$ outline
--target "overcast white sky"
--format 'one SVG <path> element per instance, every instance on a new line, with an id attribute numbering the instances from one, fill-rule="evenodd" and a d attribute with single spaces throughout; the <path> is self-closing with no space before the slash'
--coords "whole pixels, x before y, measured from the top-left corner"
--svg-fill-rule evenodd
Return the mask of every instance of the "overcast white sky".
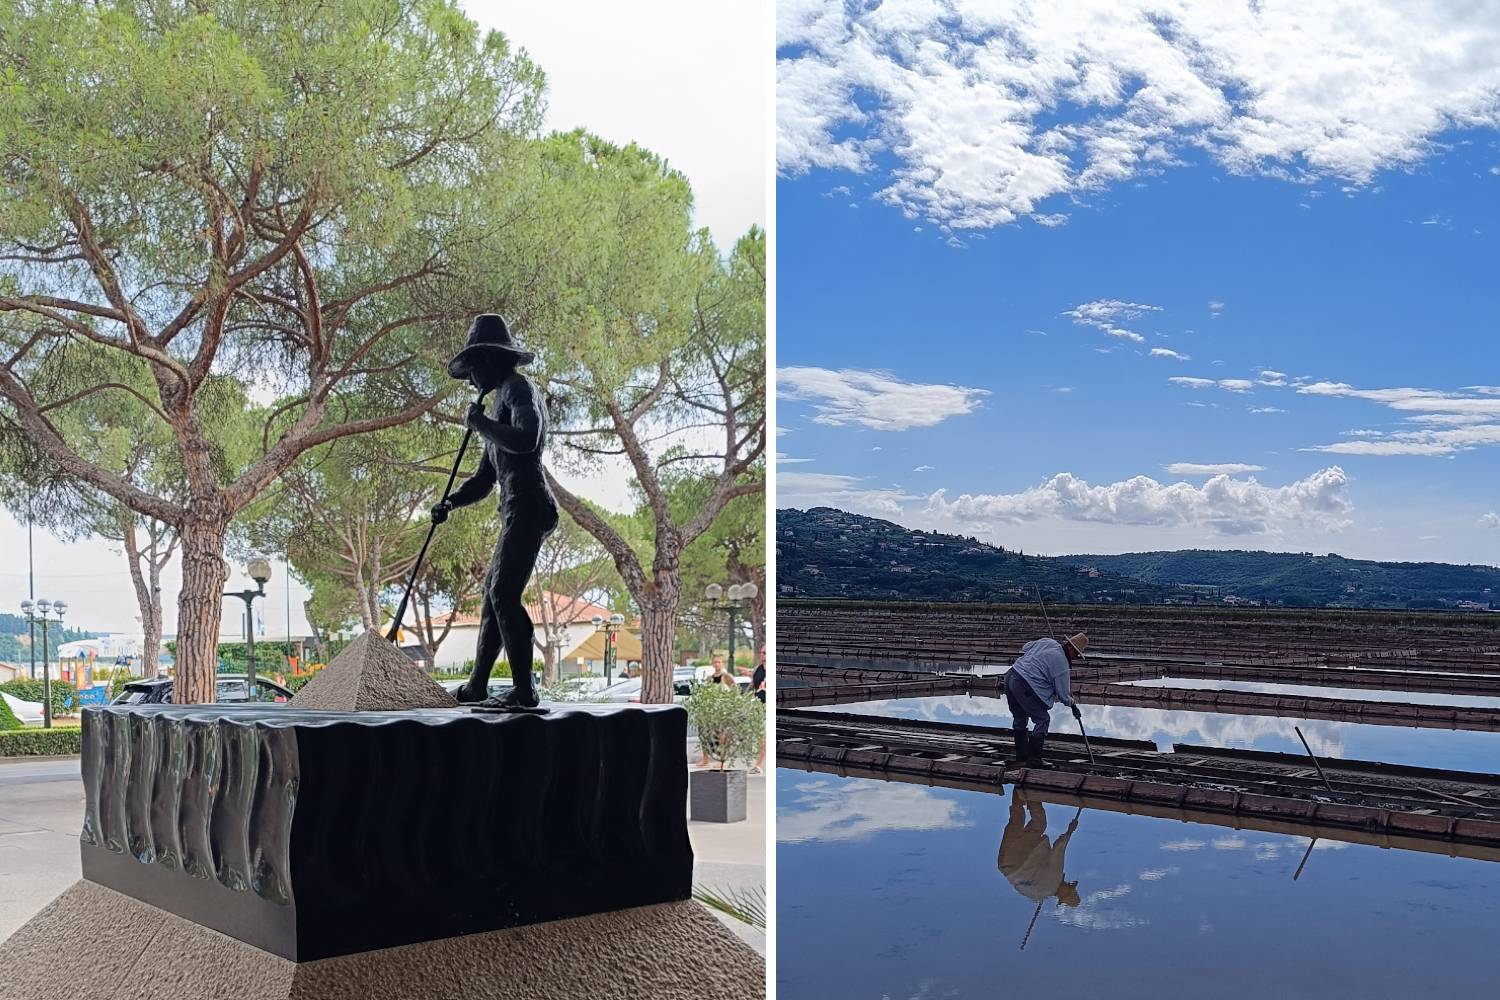
<path id="1" fill-rule="evenodd" d="M 499 29 L 537 61 L 548 75 L 548 129 L 584 127 L 617 143 L 636 141 L 662 155 L 689 178 L 695 191 L 697 224 L 708 226 L 725 251 L 751 224 L 766 225 L 768 94 L 772 60 L 771 21 L 764 0 L 660 0 L 615 4 L 578 0 L 552 0 L 548 3 L 474 2 L 463 5 L 485 27 Z M 70 602 L 69 623 L 97 631 L 136 632 L 136 604 L 122 556 L 100 541 L 67 544 L 39 530 L 35 534 L 36 595 Z M 26 527 L 0 512 L 0 609 L 14 613 L 28 593 Z M 284 633 L 288 596 L 294 634 L 307 631 L 300 607 L 306 592 L 294 581 L 288 594 L 286 568 L 275 559 L 269 600 L 256 603 L 268 634 Z M 628 505 L 627 474 L 618 469 L 587 478 L 561 477 L 572 488 L 616 509 Z M 174 632 L 180 573 L 175 562 L 164 577 L 166 632 Z M 226 605 L 221 629 L 226 638 L 239 638 L 242 604 Z M 232 590 L 251 584 L 238 574 L 228 582 Z"/>

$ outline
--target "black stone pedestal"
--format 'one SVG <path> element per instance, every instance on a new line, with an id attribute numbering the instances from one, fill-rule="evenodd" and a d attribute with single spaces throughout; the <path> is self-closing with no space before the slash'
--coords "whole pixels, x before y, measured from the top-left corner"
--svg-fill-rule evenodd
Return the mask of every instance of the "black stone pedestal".
<path id="1" fill-rule="evenodd" d="M 686 717 L 678 706 L 555 706 L 547 715 L 491 715 L 439 709 L 344 713 L 269 706 L 140 706 L 87 708 L 83 724 L 86 813 L 82 839 L 84 878 L 295 962 L 306 961 L 690 898 L 693 860 L 686 827 Z"/>

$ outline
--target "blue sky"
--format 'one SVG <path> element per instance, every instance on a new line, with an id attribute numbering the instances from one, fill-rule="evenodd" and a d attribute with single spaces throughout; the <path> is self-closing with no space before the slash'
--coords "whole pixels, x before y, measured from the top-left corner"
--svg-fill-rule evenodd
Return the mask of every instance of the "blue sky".
<path id="1" fill-rule="evenodd" d="M 1500 281 L 1500 61 L 1500 6 L 1481 25 L 1407 22 L 1381 4 L 1345 4 L 1346 22 L 1309 25 L 1293 7 L 1210 15 L 1198 4 L 1115 4 L 1055 25 L 995 3 L 946 7 L 900 2 L 849 13 L 832 4 L 783 3 L 779 31 L 777 240 L 778 506 L 830 505 L 1043 552 L 1223 547 L 1326 551 L 1373 558 L 1500 562 Z"/>

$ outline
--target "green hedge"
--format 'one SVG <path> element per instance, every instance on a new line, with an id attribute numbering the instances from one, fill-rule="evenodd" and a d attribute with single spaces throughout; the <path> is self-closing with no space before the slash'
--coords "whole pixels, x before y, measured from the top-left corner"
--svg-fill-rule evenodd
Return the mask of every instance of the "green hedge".
<path id="1" fill-rule="evenodd" d="M 75 727 L 44 729 L 27 729 L 17 732 L 0 732 L 0 757 L 75 755 L 81 753 L 81 728 Z"/>
<path id="2" fill-rule="evenodd" d="M 17 717 L 4 699 L 0 697 L 0 732 L 5 732 L 22 730 L 26 727 Z"/>
<path id="3" fill-rule="evenodd" d="M 44 682 L 40 679 L 17 679 L 0 684 L 0 690 L 22 700 L 40 704 L 44 696 Z M 76 705 L 76 688 L 71 684 L 54 679 L 50 681 L 52 700 L 52 711 L 54 716 L 66 714 Z"/>

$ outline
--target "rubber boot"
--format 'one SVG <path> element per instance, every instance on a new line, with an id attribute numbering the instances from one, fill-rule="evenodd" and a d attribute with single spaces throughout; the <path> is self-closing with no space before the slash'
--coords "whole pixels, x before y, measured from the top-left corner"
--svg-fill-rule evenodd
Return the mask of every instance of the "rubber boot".
<path id="1" fill-rule="evenodd" d="M 1010 762 L 1018 765 L 1024 764 L 1027 758 L 1028 738 L 1028 731 L 1019 727 L 1014 730 L 1015 750 Z"/>
<path id="2" fill-rule="evenodd" d="M 1045 742 L 1045 736 L 1039 736 L 1031 734 L 1028 741 L 1029 754 L 1026 763 L 1031 767 L 1040 767 L 1045 766 L 1042 756 Z"/>

